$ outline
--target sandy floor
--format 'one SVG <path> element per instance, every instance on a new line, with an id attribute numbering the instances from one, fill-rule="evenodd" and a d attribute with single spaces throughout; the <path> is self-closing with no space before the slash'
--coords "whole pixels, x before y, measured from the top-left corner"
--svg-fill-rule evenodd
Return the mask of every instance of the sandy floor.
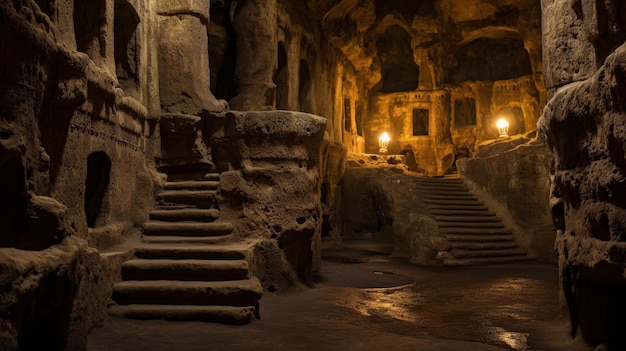
<path id="1" fill-rule="evenodd" d="M 130 320 L 110 318 L 90 335 L 88 351 L 116 350 L 149 351 L 172 350 L 372 350 L 518 350 L 575 351 L 588 349 L 567 335 L 568 323 L 566 316 L 559 308 L 557 266 L 536 263 L 524 263 L 466 268 L 422 267 L 409 264 L 404 261 L 373 256 L 364 260 L 330 255 L 331 261 L 324 260 L 316 288 L 300 291 L 266 292 L 261 302 L 261 319 L 241 327 L 202 323 Z"/>

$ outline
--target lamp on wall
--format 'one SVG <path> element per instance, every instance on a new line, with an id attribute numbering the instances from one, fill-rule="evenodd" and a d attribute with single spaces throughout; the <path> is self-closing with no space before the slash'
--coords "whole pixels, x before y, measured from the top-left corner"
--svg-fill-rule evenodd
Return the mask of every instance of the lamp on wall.
<path id="1" fill-rule="evenodd" d="M 496 126 L 497 128 L 499 133 L 499 137 L 502 138 L 507 138 L 508 136 L 509 124 L 507 120 L 503 118 L 501 118 L 497 121 Z"/>
<path id="2" fill-rule="evenodd" d="M 390 140 L 390 137 L 388 133 L 386 132 L 384 132 L 380 135 L 379 140 L 379 153 L 382 154 L 387 154 L 388 150 L 387 148 Z"/>

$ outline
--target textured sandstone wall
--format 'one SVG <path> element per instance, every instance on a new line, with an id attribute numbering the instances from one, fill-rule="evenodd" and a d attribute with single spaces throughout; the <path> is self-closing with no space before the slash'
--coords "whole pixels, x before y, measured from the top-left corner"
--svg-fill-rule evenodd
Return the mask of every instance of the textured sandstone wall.
<path id="1" fill-rule="evenodd" d="M 419 264 L 433 264 L 437 262 L 434 242 L 439 234 L 438 225 L 429 213 L 426 204 L 412 194 L 418 193 L 415 180 L 415 174 L 409 174 L 403 158 L 398 156 L 360 155 L 351 154 L 348 158 L 345 173 L 340 187 L 341 193 L 341 219 L 340 226 L 343 238 L 352 239 L 366 239 L 393 243 L 394 247 L 393 256 L 408 258 L 411 262 Z"/>
<path id="2" fill-rule="evenodd" d="M 604 344 L 607 349 L 620 350 L 626 347 L 624 335 L 626 308 L 623 298 L 626 292 L 624 235 L 626 228 L 625 178 L 626 172 L 624 156 L 626 152 L 624 89 L 626 73 L 626 32 L 624 28 L 626 9 L 622 1 L 583 1 L 543 0 L 542 5 L 546 86 L 552 95 L 538 124 L 541 137 L 547 142 L 553 157 L 551 206 L 554 222 L 557 228 L 556 248 L 559 255 L 560 278 L 572 325 L 572 336 L 579 332 L 585 340 L 594 345 Z"/>
<path id="3" fill-rule="evenodd" d="M 120 262 L 116 256 L 101 255 L 98 250 L 121 242 L 136 231 L 135 227 L 145 219 L 152 202 L 152 178 L 146 165 L 151 157 L 149 118 L 148 69 L 138 61 L 146 57 L 146 52 L 136 45 L 146 34 L 146 17 L 137 18 L 137 12 L 147 13 L 142 1 L 103 1 L 101 11 L 93 11 L 92 3 L 64 1 L 49 2 L 14 1 L 0 3 L 1 51 L 0 92 L 0 225 L 4 228 L 0 236 L 0 286 L 3 292 L 0 305 L 0 343 L 2 349 L 34 348 L 44 339 L 50 349 L 83 349 L 85 345 L 87 332 L 103 318 L 113 282 L 118 279 Z M 122 28 L 113 26 L 116 19 L 129 25 Z"/>
<path id="4" fill-rule="evenodd" d="M 265 287 L 276 287 L 290 285 L 300 281 L 308 285 L 312 284 L 313 272 L 319 270 L 321 230 L 322 217 L 320 203 L 320 150 L 323 139 L 326 119 L 305 113 L 284 111 L 262 112 L 232 112 L 213 116 L 208 120 L 207 133 L 216 164 L 223 171 L 220 182 L 220 193 L 223 198 L 221 210 L 224 218 L 233 220 L 237 228 L 235 232 L 243 239 L 252 239 L 257 241 L 253 271 L 262 281 Z"/>
<path id="5" fill-rule="evenodd" d="M 550 155 L 544 144 L 532 134 L 494 142 L 481 148 L 473 158 L 465 158 L 457 161 L 457 168 L 464 181 L 470 188 L 513 232 L 517 243 L 528 251 L 529 256 L 538 260 L 556 263 L 553 245 L 555 237 L 548 198 L 550 194 Z"/>

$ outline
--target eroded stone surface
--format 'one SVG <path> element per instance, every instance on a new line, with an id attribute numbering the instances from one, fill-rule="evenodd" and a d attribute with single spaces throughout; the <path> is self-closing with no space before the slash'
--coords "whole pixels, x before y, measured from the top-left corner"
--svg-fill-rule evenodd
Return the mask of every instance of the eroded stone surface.
<path id="1" fill-rule="evenodd" d="M 544 33 L 549 40 L 545 42 L 546 76 L 552 77 L 551 87 L 562 86 L 553 94 L 538 125 L 541 137 L 547 142 L 553 156 L 551 204 L 554 221 L 558 229 L 556 248 L 559 254 L 560 275 L 563 293 L 569 309 L 572 334 L 579 332 L 592 345 L 604 344 L 608 349 L 622 349 L 626 344 L 620 331 L 624 328 L 623 316 L 626 312 L 621 296 L 625 292 L 623 243 L 626 223 L 626 205 L 623 201 L 624 187 L 624 118 L 623 90 L 625 73 L 626 49 L 623 44 L 625 33 L 618 21 L 624 15 L 623 3 L 615 1 L 595 2 L 548 1 L 543 3 Z M 559 50 L 573 51 L 573 57 L 561 55 Z M 554 48 L 549 47 L 552 42 L 563 43 Z M 552 16 L 556 9 L 564 16 Z M 613 40 L 599 40 L 610 36 Z"/>

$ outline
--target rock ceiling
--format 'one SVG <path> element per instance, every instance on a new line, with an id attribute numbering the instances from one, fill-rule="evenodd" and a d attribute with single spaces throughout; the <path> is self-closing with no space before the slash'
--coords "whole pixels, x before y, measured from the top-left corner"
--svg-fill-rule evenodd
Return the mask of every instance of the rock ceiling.
<path id="1" fill-rule="evenodd" d="M 540 22 L 540 0 L 350 0 L 308 0 L 302 5 L 307 7 L 301 9 L 320 23 L 335 47 L 340 49 L 358 72 L 367 72 L 372 77 L 371 86 L 377 82 L 378 63 L 376 57 L 380 52 L 380 44 L 386 36 L 394 35 L 386 32 L 392 27 L 400 27 L 409 34 L 414 55 L 419 55 L 420 48 L 426 55 L 445 62 L 447 53 L 453 52 L 479 38 L 512 38 L 523 41 L 526 47 L 541 47 Z"/>

